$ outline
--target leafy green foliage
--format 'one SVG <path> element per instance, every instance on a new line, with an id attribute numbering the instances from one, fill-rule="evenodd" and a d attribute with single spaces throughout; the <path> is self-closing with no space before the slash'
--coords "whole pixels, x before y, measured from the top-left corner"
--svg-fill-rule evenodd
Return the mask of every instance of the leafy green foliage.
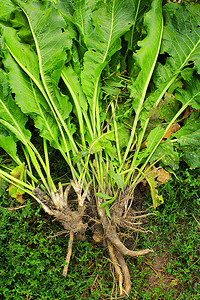
<path id="1" fill-rule="evenodd" d="M 184 158 L 185 160 L 191 168 L 195 168 L 199 167 L 200 163 L 199 158 L 199 143 L 200 133 L 199 124 L 200 122 L 199 117 L 199 113 L 195 112 L 188 118 L 186 123 L 184 127 L 178 132 L 174 135 L 178 138 L 178 142 L 180 143 L 180 147 L 183 152 Z"/>
<path id="2" fill-rule="evenodd" d="M 12 97 L 11 98 L 8 81 L 8 77 L 3 70 L 0 70 L 0 79 L 1 81 L 0 96 L 1 97 L 0 102 L 1 124 L 2 124 L 6 130 L 10 131 L 10 137 L 8 134 L 8 142 L 10 139 L 14 144 L 14 139 L 11 140 L 11 136 L 12 135 L 13 135 L 19 140 L 23 143 L 25 143 L 29 140 L 31 135 L 29 131 L 25 128 L 25 125 L 27 121 L 27 117 L 22 113 Z M 7 147 L 6 145 L 6 150 L 10 152 L 12 157 L 16 155 L 12 152 L 17 148 L 15 146 L 13 150 L 8 143 Z M 2 139 L 3 143 L 5 140 L 5 133 L 4 136 L 2 131 L 3 138 Z"/>
<path id="3" fill-rule="evenodd" d="M 184 159 L 191 168 L 200 167 L 199 150 L 199 122 L 195 120 L 195 126 L 190 127 L 189 120 L 198 119 L 196 111 L 199 107 L 200 87 L 199 83 L 200 27 L 199 9 L 195 10 L 193 5 L 167 3 L 163 8 L 161 0 L 143 1 L 133 0 L 92 1 L 88 0 L 72 1 L 36 1 L 6 0 L 1 6 L 4 12 L 0 16 L 1 28 L 0 113 L 0 145 L 14 160 L 16 164 L 21 165 L 17 152 L 17 146 L 21 144 L 24 154 L 23 160 L 28 166 L 28 182 L 23 184 L 24 190 L 31 194 L 36 182 L 41 179 L 44 187 L 53 199 L 57 190 L 51 177 L 51 164 L 47 146 L 55 147 L 60 152 L 64 161 L 70 169 L 74 185 L 86 188 L 91 180 L 96 192 L 106 194 L 114 200 L 116 187 L 123 193 L 131 187 L 135 187 L 146 175 L 149 163 L 154 164 L 157 160 L 163 165 L 177 169 L 180 160 Z M 44 155 L 39 152 L 32 142 L 31 133 L 27 128 L 30 118 L 44 141 Z M 182 129 L 167 137 L 167 141 L 162 140 L 176 121 Z M 98 208 L 103 200 L 108 215 L 110 202 L 106 204 L 106 199 L 99 197 Z M 188 107 L 191 107 L 191 116 L 185 122 L 183 116 Z M 0 176 L 10 181 L 13 179 L 4 171 L 0 169 Z"/>
<path id="4" fill-rule="evenodd" d="M 156 88 L 154 93 L 149 96 L 144 106 L 149 110 L 149 104 L 151 107 L 154 102 L 157 107 L 159 101 L 160 101 L 164 94 L 177 77 L 184 67 L 184 72 L 191 71 L 192 64 L 194 63 L 193 72 L 195 68 L 199 74 L 198 64 L 200 52 L 200 32 L 199 23 L 200 23 L 198 14 L 193 14 L 189 13 L 190 9 L 190 6 L 186 7 L 181 7 L 177 5 L 171 3 L 164 6 L 164 13 L 165 23 L 162 42 L 161 46 L 160 57 L 164 56 L 164 61 L 157 63 L 152 80 Z M 191 73 L 190 72 L 189 78 L 190 80 Z"/>

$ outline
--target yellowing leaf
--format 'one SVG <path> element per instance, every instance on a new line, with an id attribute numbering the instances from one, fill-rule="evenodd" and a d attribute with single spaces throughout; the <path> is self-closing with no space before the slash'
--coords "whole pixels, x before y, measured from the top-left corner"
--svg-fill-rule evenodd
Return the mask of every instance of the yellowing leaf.
<path id="1" fill-rule="evenodd" d="M 160 205 L 164 203 L 163 197 L 162 195 L 158 195 L 158 190 L 156 189 L 157 185 L 156 181 L 154 176 L 150 176 L 146 178 L 150 187 L 151 196 L 153 201 L 153 206 L 155 210 L 159 205 Z"/>
<path id="2" fill-rule="evenodd" d="M 21 189 L 20 190 L 20 185 L 17 186 L 13 184 L 10 184 L 9 188 L 7 189 L 9 193 L 9 195 L 13 198 L 15 198 L 18 202 L 23 203 L 25 201 L 22 196 L 25 192 Z M 23 181 L 25 176 L 25 169 L 24 162 L 22 165 L 18 166 L 14 169 L 12 170 L 11 175 L 15 178 L 20 180 Z"/>

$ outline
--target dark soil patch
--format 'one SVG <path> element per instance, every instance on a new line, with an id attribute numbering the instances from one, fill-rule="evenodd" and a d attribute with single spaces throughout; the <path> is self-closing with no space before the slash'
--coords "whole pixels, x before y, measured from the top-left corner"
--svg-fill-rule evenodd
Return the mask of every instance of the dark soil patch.
<path id="1" fill-rule="evenodd" d="M 162 290 L 162 291 L 167 293 L 172 292 L 173 297 L 178 296 L 179 292 L 180 294 L 181 287 L 179 283 L 179 279 L 172 275 L 170 275 L 166 272 L 166 268 L 169 261 L 171 257 L 170 256 L 167 252 L 163 252 L 159 254 L 155 254 L 155 255 L 152 259 L 152 260 L 146 258 L 145 260 L 145 264 L 151 269 L 151 274 L 150 274 L 146 276 L 147 284 L 149 286 L 149 290 L 151 291 L 157 288 L 163 289 Z"/>

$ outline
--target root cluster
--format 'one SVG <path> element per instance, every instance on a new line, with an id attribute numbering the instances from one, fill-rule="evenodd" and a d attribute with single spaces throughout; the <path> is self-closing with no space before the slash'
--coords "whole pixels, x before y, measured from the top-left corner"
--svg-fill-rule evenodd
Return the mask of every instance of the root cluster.
<path id="1" fill-rule="evenodd" d="M 93 197 L 89 196 L 89 189 L 91 182 L 88 185 L 82 194 L 82 186 L 77 183 L 71 183 L 64 191 L 62 187 L 54 193 L 48 196 L 38 187 L 33 192 L 37 200 L 42 206 L 45 211 L 56 218 L 70 234 L 68 245 L 68 249 L 63 274 L 66 278 L 71 256 L 73 243 L 75 237 L 80 240 L 86 240 L 85 233 L 88 226 L 93 232 L 93 239 L 97 242 L 102 242 L 106 246 L 116 274 L 118 279 L 120 296 L 129 296 L 131 289 L 131 282 L 128 267 L 123 256 L 127 255 L 133 257 L 141 255 L 145 255 L 153 252 L 153 250 L 147 249 L 135 251 L 133 246 L 134 242 L 133 235 L 135 239 L 139 232 L 149 232 L 142 227 L 143 220 L 152 214 L 141 211 L 134 210 L 134 195 L 128 197 L 125 193 L 116 199 L 110 209 L 111 219 L 106 213 L 105 208 L 101 208 L 100 204 L 102 200 L 95 197 L 95 192 Z M 127 240 L 129 241 L 129 245 L 125 246 Z"/>

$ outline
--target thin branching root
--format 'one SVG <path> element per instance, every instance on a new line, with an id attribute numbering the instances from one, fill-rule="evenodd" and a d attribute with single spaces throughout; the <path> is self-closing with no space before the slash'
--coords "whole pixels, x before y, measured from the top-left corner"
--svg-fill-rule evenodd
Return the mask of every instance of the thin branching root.
<path id="1" fill-rule="evenodd" d="M 64 190 L 62 186 L 54 193 L 49 196 L 46 195 L 41 188 L 37 187 L 33 192 L 39 202 L 47 213 L 55 217 L 63 226 L 69 234 L 69 238 L 67 254 L 63 272 L 63 276 L 67 277 L 68 268 L 72 252 L 72 246 L 75 237 L 83 242 L 86 239 L 85 234 L 87 227 L 93 231 L 93 238 L 95 242 L 102 242 L 106 246 L 111 259 L 118 282 L 120 295 L 125 297 L 129 295 L 131 290 L 131 282 L 128 267 L 123 256 L 128 256 L 135 257 L 148 254 L 154 251 L 149 249 L 138 250 L 134 250 L 139 232 L 146 233 L 151 232 L 141 226 L 152 214 L 142 210 L 137 210 L 138 203 L 135 203 L 135 196 L 129 197 L 121 195 L 117 198 L 109 208 L 109 215 L 101 204 L 103 200 L 94 196 L 89 198 L 89 189 L 91 181 L 87 186 L 82 193 L 82 185 L 72 182 Z M 140 209 L 144 199 L 142 198 L 140 193 Z M 135 189 L 135 194 L 140 192 Z"/>

